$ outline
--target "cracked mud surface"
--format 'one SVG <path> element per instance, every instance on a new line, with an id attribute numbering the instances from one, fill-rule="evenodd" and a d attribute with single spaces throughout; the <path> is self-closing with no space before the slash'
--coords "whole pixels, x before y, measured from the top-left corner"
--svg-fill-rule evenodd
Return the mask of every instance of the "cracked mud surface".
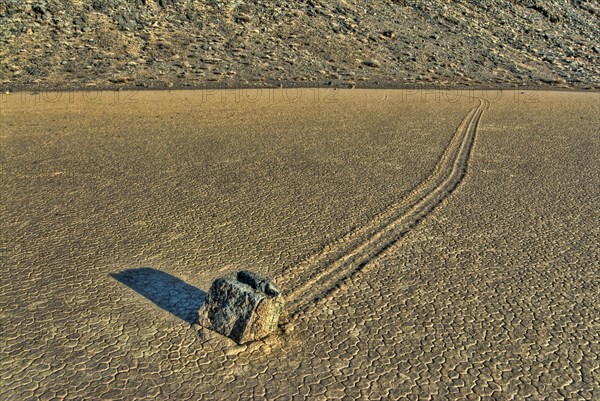
<path id="1" fill-rule="evenodd" d="M 80 94 L 13 94 L 0 98 L 3 168 L 0 366 L 2 399 L 343 399 L 595 399 L 600 391 L 599 239 L 598 93 L 464 93 L 460 99 L 413 91 L 277 91 L 234 100 L 241 92 L 164 92 Z M 245 267 L 279 278 L 285 294 L 299 285 L 313 260 L 328 250 L 338 250 L 343 239 L 368 241 L 374 221 L 387 222 L 388 212 L 425 184 L 448 155 L 462 124 L 479 109 L 478 97 L 491 101 L 479 120 L 461 182 L 417 224 L 311 306 L 290 319 L 279 336 L 245 347 L 208 331 L 197 331 L 188 324 L 214 277 Z"/>
<path id="2" fill-rule="evenodd" d="M 363 226 L 347 235 L 335 244 L 325 249 L 314 258 L 310 258 L 301 266 L 294 267 L 280 279 L 286 283 L 286 278 L 292 278 L 296 284 L 291 283 L 287 286 L 294 289 L 287 296 L 292 303 L 288 308 L 292 317 L 311 308 L 313 303 L 323 298 L 326 294 L 339 286 L 346 280 L 357 274 L 372 260 L 376 258 L 418 224 L 423 219 L 458 186 L 465 174 L 470 153 L 483 111 L 489 107 L 489 101 L 485 99 L 478 100 L 479 105 L 469 112 L 456 131 L 431 175 L 398 202 Z"/>

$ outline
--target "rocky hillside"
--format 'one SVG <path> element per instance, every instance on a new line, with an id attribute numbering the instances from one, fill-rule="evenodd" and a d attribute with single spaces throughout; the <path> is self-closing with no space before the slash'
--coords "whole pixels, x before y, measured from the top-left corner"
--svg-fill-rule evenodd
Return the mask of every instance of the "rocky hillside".
<path id="1" fill-rule="evenodd" d="M 600 88 L 600 6 L 597 0 L 497 0 L 493 1 L 391 0 L 297 0 L 291 1 L 241 0 L 0 0 L 0 85 L 3 89 L 94 87 L 211 87 L 284 85 L 397 87 L 410 86 L 537 86 Z"/>

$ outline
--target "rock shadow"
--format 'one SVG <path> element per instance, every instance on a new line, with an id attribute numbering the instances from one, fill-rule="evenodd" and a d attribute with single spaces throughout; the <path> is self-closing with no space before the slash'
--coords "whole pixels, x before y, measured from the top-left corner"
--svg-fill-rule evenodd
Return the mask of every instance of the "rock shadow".
<path id="1" fill-rule="evenodd" d="M 191 324 L 196 320 L 198 309 L 204 301 L 206 294 L 205 292 L 195 287 L 172 275 L 150 267 L 136 268 L 128 269 L 118 273 L 111 273 L 110 276 L 147 298 L 159 307 L 171 313 L 181 319 Z"/>

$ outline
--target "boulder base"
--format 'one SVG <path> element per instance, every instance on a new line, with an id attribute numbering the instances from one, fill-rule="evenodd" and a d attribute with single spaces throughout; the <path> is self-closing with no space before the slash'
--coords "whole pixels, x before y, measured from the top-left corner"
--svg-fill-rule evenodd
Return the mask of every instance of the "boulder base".
<path id="1" fill-rule="evenodd" d="M 266 337 L 276 330 L 280 316 L 284 307 L 284 300 L 281 292 L 273 282 L 255 273 L 247 271 L 240 271 L 216 279 L 212 284 L 206 299 L 199 311 L 198 321 L 200 325 L 224 335 L 241 344 Z"/>

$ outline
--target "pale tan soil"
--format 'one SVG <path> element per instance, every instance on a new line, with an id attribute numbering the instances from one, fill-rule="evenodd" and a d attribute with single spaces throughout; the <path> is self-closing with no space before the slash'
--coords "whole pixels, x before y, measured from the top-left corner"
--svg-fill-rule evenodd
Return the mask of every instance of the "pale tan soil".
<path id="1" fill-rule="evenodd" d="M 506 92 L 463 92 L 460 98 L 437 92 L 343 90 L 263 91 L 242 92 L 132 92 L 12 94 L 1 98 L 2 171 L 1 374 L 0 399 L 290 399 L 461 399 L 594 399 L 600 391 L 599 239 L 599 144 L 600 100 L 598 93 Z M 198 333 L 189 323 L 213 277 L 245 266 L 277 278 L 289 295 L 290 313 L 279 337 L 243 348 L 211 332 Z M 299 285 L 320 272 L 331 272 L 306 290 Z"/>

